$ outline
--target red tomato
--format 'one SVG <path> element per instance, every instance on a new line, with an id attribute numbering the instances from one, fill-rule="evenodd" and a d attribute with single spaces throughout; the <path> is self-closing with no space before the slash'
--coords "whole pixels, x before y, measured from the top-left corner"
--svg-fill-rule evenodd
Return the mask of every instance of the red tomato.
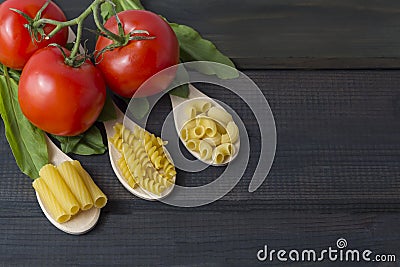
<path id="1" fill-rule="evenodd" d="M 179 63 L 179 45 L 175 34 L 169 25 L 158 15 L 148 11 L 138 10 L 127 10 L 118 14 L 126 34 L 134 30 L 145 30 L 149 32 L 149 36 L 155 37 L 154 39 L 142 40 L 132 40 L 125 46 L 106 52 L 98 57 L 98 66 L 102 71 L 107 84 L 114 92 L 124 97 L 132 97 L 142 83 L 155 74 L 164 69 Z M 174 78 L 175 71 L 171 71 L 165 75 L 156 83 L 135 95 L 135 97 L 140 97 L 152 95 L 165 89 Z M 99 37 L 96 46 L 97 53 L 113 42 L 109 39 L 104 37 Z M 113 33 L 118 33 L 118 27 L 114 16 L 105 23 L 105 27 Z M 147 35 L 140 34 L 142 37 Z"/>
<path id="2" fill-rule="evenodd" d="M 57 43 L 63 46 L 67 43 L 68 31 L 67 27 L 60 31 L 49 40 L 43 40 L 40 42 L 33 42 L 28 30 L 24 25 L 29 22 L 21 15 L 9 9 L 11 8 L 15 8 L 34 18 L 37 12 L 46 2 L 46 0 L 7 0 L 1 4 L 0 9 L 0 62 L 8 67 L 21 70 L 33 53 L 39 49 L 47 46 L 51 43 Z M 47 18 L 65 22 L 66 17 L 60 8 L 51 1 L 42 14 L 42 18 Z M 49 33 L 56 27 L 52 25 L 47 25 L 43 28 L 45 33 Z"/>
<path id="3" fill-rule="evenodd" d="M 18 93 L 18 98 L 23 114 L 36 126 L 45 131 L 56 135 L 71 136 L 77 135 L 85 131 L 94 123 L 101 111 L 105 101 L 106 93 L 105 84 L 100 71 L 88 60 L 82 65 L 76 68 L 68 66 L 64 62 L 64 58 L 59 48 L 53 47 L 47 47 L 38 51 L 29 59 L 22 72 L 20 79 Z M 64 50 L 68 55 L 69 51 Z"/>

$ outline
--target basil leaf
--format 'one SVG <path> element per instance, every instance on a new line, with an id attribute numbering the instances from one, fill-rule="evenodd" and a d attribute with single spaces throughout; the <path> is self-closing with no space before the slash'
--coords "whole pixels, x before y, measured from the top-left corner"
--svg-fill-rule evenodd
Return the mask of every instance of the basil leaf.
<path id="1" fill-rule="evenodd" d="M 18 103 L 18 85 L 16 81 L 10 77 L 7 68 L 4 67 L 3 72 L 4 75 L 0 76 L 0 113 L 4 123 L 5 129 L 6 137 L 11 148 L 17 164 L 21 171 L 33 179 L 39 178 L 39 171 L 42 166 L 48 163 L 48 152 L 44 132 L 31 124 L 23 114 Z"/>
<path id="2" fill-rule="evenodd" d="M 175 78 L 171 83 L 171 88 L 175 88 L 171 90 L 170 89 L 169 94 L 184 98 L 188 98 L 189 94 L 189 85 L 188 87 L 189 79 L 189 75 L 183 65 L 179 65 L 176 74 Z M 182 85 L 177 85 L 180 84 Z"/>
<path id="3" fill-rule="evenodd" d="M 183 61 L 210 61 L 219 63 L 227 65 L 233 68 L 235 68 L 234 63 L 226 56 L 221 53 L 216 47 L 213 43 L 208 40 L 202 38 L 199 33 L 189 26 L 176 24 L 177 23 L 168 23 L 174 31 L 178 39 L 180 47 L 180 56 Z M 203 73 L 209 75 L 216 74 L 219 78 L 224 79 L 237 78 L 239 74 L 236 69 L 232 69 L 231 71 L 226 71 L 226 67 L 222 69 L 217 67 L 213 68 L 204 69 L 204 68 L 198 70 Z"/>
<path id="4" fill-rule="evenodd" d="M 115 15 L 114 12 L 112 4 L 109 2 L 104 2 L 100 7 L 100 14 L 103 19 L 103 23 L 107 21 L 108 19 L 114 15 Z"/>
<path id="5" fill-rule="evenodd" d="M 116 119 L 117 117 L 113 102 L 109 93 L 107 91 L 107 94 L 104 106 L 98 118 L 97 117 L 97 121 L 102 122 L 103 122 Z"/>
<path id="6" fill-rule="evenodd" d="M 144 118 L 145 116 L 149 111 L 150 105 L 148 99 L 145 97 L 141 97 L 143 98 L 133 98 L 130 100 L 129 107 L 134 107 L 133 109 L 131 108 L 129 110 L 131 115 L 132 114 L 136 119 L 140 120 Z"/>
<path id="7" fill-rule="evenodd" d="M 103 154 L 106 150 L 100 130 L 94 125 L 89 128 L 86 132 L 80 135 L 74 136 L 59 136 L 53 135 L 53 137 L 57 139 L 60 143 L 62 151 L 65 153 L 72 153 L 80 155 L 86 155 Z"/>
<path id="8" fill-rule="evenodd" d="M 188 98 L 189 94 L 189 89 L 188 84 L 184 84 L 182 85 L 177 87 L 169 91 L 169 94 L 177 96 L 183 98 Z"/>

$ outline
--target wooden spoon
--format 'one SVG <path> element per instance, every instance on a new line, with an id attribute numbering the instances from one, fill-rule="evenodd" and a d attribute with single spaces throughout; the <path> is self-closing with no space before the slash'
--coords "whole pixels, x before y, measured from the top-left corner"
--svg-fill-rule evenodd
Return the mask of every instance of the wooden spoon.
<path id="1" fill-rule="evenodd" d="M 174 187 L 176 177 L 173 178 L 173 184 L 164 191 L 159 195 L 154 194 L 140 187 L 132 188 L 125 179 L 121 171 L 118 166 L 117 161 L 122 155 L 114 146 L 109 140 L 108 143 L 108 148 L 110 159 L 111 164 L 114 171 L 118 179 L 123 186 L 131 193 L 143 199 L 152 201 L 161 199 L 165 197 L 171 193 Z M 126 117 L 124 121 L 125 114 L 114 104 L 115 109 L 117 117 L 115 120 L 109 121 L 104 122 L 105 127 L 107 136 L 109 138 L 113 136 L 115 132 L 113 126 L 117 123 L 123 123 L 126 128 L 132 131 L 136 125 L 136 123 Z M 168 153 L 165 148 L 164 149 L 165 152 Z"/>
<path id="2" fill-rule="evenodd" d="M 43 212 L 48 220 L 56 227 L 62 231 L 74 235 L 78 235 L 86 233 L 92 229 L 96 224 L 99 218 L 100 214 L 100 209 L 95 207 L 85 211 L 81 211 L 77 214 L 73 216 L 70 220 L 64 223 L 59 223 L 55 220 L 52 217 L 47 210 L 40 197 L 38 193 L 36 193 L 37 200 Z M 64 153 L 52 142 L 50 138 L 46 134 L 46 139 L 48 150 L 50 163 L 57 165 L 65 161 L 71 161 L 73 160 Z"/>
<path id="3" fill-rule="evenodd" d="M 206 100 L 210 102 L 214 106 L 222 109 L 226 111 L 226 109 L 213 99 L 209 97 L 190 84 L 189 85 L 189 94 L 188 98 L 183 98 L 176 96 L 170 94 L 171 101 L 173 109 L 173 114 L 175 123 L 175 127 L 179 137 L 184 145 L 185 143 L 180 134 L 182 129 L 184 125 L 189 119 L 185 111 L 188 105 L 190 105 L 192 101 L 199 100 Z M 206 160 L 201 158 L 199 153 L 195 151 L 188 149 L 189 152 L 195 157 L 201 161 L 209 165 L 218 166 L 222 166 L 227 164 L 236 158 L 238 154 L 240 147 L 240 137 L 233 145 L 234 147 L 233 155 L 227 158 L 220 164 L 215 163 L 212 159 Z M 222 125 L 224 123 L 218 122 Z"/>

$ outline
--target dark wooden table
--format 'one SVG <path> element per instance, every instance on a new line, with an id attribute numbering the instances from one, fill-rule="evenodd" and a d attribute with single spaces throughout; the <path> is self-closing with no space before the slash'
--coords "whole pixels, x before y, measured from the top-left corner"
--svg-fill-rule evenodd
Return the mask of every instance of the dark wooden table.
<path id="1" fill-rule="evenodd" d="M 237 64 L 260 88 L 269 102 L 276 121 L 278 142 L 274 164 L 264 184 L 254 193 L 248 193 L 248 186 L 257 162 L 260 139 L 251 111 L 236 96 L 206 87 L 201 88 L 210 96 L 219 98 L 224 94 L 223 101 L 235 109 L 245 123 L 251 138 L 251 156 L 245 175 L 231 192 L 217 202 L 199 208 L 177 208 L 157 202 L 150 202 L 136 198 L 123 188 L 112 171 L 107 154 L 89 157 L 72 156 L 81 161 L 110 199 L 95 229 L 83 236 L 70 236 L 54 228 L 43 215 L 38 205 L 29 178 L 18 171 L 4 134 L 4 125 L 0 124 L 0 266 L 52 266 L 56 265 L 203 266 L 254 266 L 266 264 L 301 266 L 314 263 L 306 262 L 258 262 L 256 253 L 266 245 L 271 249 L 299 250 L 312 249 L 319 251 L 333 247 L 340 238 L 347 239 L 347 249 L 370 250 L 375 254 L 392 254 L 397 256 L 397 263 L 373 263 L 373 266 L 397 266 L 400 259 L 400 72 L 399 2 L 386 0 L 378 3 L 358 1 L 256 1 L 169 1 L 144 1 L 145 6 L 166 16 L 171 20 L 195 26 L 205 37 L 214 41 L 220 49 L 233 58 Z M 193 185 L 212 180 L 219 169 L 208 169 L 200 174 L 179 173 L 178 184 Z M 57 1 L 71 19 L 89 4 L 89 0 Z M 159 116 L 150 122 L 149 128 L 157 131 L 170 107 L 169 99 L 165 98 L 159 104 Z M 341 262 L 342 266 L 355 266 L 355 262 Z M 325 260 L 327 266 L 339 263 Z"/>

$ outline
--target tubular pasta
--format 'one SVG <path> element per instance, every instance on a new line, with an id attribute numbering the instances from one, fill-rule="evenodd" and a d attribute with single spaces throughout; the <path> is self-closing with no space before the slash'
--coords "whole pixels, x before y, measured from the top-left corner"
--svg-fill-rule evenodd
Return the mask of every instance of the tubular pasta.
<path id="1" fill-rule="evenodd" d="M 226 128 L 219 123 L 217 122 L 216 124 L 217 128 L 217 132 L 221 134 L 221 135 L 226 134 Z"/>
<path id="2" fill-rule="evenodd" d="M 53 219 L 54 218 L 58 223 L 63 223 L 71 219 L 71 215 L 66 212 L 65 211 L 60 204 L 45 182 L 41 177 L 39 177 L 33 181 L 32 185 L 35 190 L 39 195 L 42 202 Z"/>
<path id="3" fill-rule="evenodd" d="M 93 201 L 89 192 L 86 187 L 85 183 L 81 178 L 78 172 L 75 168 L 70 161 L 66 161 L 57 166 L 59 172 L 73 194 L 79 203 L 82 210 L 87 210 L 93 207 Z"/>
<path id="4" fill-rule="evenodd" d="M 181 137 L 183 141 L 188 141 L 189 139 L 189 132 L 187 127 L 183 127 L 185 128 L 182 128 L 181 132 L 179 133 L 181 133 Z"/>
<path id="5" fill-rule="evenodd" d="M 187 107 L 186 105 L 185 112 L 186 114 L 189 119 L 191 119 L 195 118 L 195 117 L 197 114 L 196 108 L 194 106 L 190 105 L 188 105 Z"/>
<path id="6" fill-rule="evenodd" d="M 188 139 L 199 139 L 203 137 L 205 133 L 205 128 L 203 126 L 199 125 L 193 128 L 189 129 L 188 134 Z"/>
<path id="7" fill-rule="evenodd" d="M 94 202 L 94 206 L 97 208 L 102 208 L 106 205 L 107 201 L 107 197 L 95 183 L 89 174 L 81 165 L 79 161 L 75 160 L 71 162 L 73 163 L 72 164 L 75 168 L 79 174 L 86 186 Z"/>
<path id="8" fill-rule="evenodd" d="M 79 210 L 79 204 L 75 197 L 72 193 L 67 185 L 54 165 L 51 164 L 47 164 L 40 169 L 39 174 L 45 182 L 55 197 L 62 207 L 67 213 L 72 215 L 76 214 Z"/>
<path id="9" fill-rule="evenodd" d="M 217 134 L 215 136 L 211 137 L 204 138 L 203 140 L 209 143 L 209 144 L 213 146 L 217 146 L 221 144 L 222 142 L 221 138 L 223 137 L 221 135 L 218 131 Z"/>
<path id="10" fill-rule="evenodd" d="M 216 122 L 212 119 L 208 117 L 200 117 L 196 119 L 198 124 L 199 125 L 205 128 L 204 133 L 207 137 L 212 137 L 216 135 L 218 131 L 217 130 Z"/>
<path id="11" fill-rule="evenodd" d="M 227 125 L 228 123 L 228 122 L 232 121 L 232 116 L 227 112 L 223 109 L 216 107 L 211 107 L 208 112 L 207 115 L 211 118 L 223 124 L 223 125 Z"/>
<path id="12" fill-rule="evenodd" d="M 226 130 L 232 143 L 234 143 L 238 140 L 239 134 L 239 130 L 236 124 L 232 121 L 230 121 L 227 125 Z"/>
<path id="13" fill-rule="evenodd" d="M 216 148 L 213 152 L 213 157 L 212 155 L 213 161 L 217 164 L 221 164 L 225 161 L 227 157 L 233 154 L 233 147 L 231 143 L 225 143 L 216 147 Z"/>
<path id="14" fill-rule="evenodd" d="M 221 137 L 221 143 L 231 143 L 231 142 L 230 138 L 228 134 L 223 134 Z"/>
<path id="15" fill-rule="evenodd" d="M 186 142 L 187 149 L 188 148 L 190 150 L 195 151 L 199 151 L 199 146 L 200 140 L 198 139 L 191 139 Z"/>
<path id="16" fill-rule="evenodd" d="M 212 156 L 213 149 L 211 145 L 207 142 L 203 140 L 201 140 L 199 144 L 199 150 L 200 156 L 203 160 L 207 160 L 211 158 Z"/>
<path id="17" fill-rule="evenodd" d="M 206 112 L 211 108 L 211 104 L 210 101 L 199 99 L 197 99 L 190 102 L 190 106 L 194 108 L 195 109 L 197 113 L 202 113 Z"/>

